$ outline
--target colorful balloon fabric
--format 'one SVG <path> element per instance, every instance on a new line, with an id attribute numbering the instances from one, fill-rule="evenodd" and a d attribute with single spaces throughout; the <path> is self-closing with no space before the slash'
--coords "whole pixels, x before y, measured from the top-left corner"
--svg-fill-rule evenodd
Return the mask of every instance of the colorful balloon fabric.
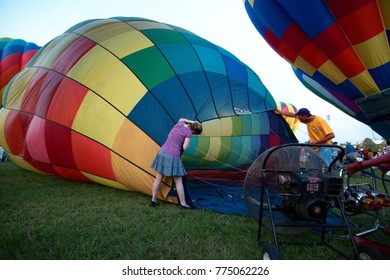
<path id="1" fill-rule="evenodd" d="M 14 39 L 6 37 L 0 39 L 0 109 L 1 107 L 1 102 L 2 98 L 5 88 L 8 83 L 17 73 L 21 71 L 40 48 L 36 44 L 32 43 L 19 39 Z"/>
<path id="2" fill-rule="evenodd" d="M 376 0 L 343 1 L 333 0 L 305 1 L 275 0 L 245 0 L 245 8 L 252 22 L 258 31 L 272 48 L 293 66 L 296 74 L 303 83 L 316 94 L 331 103 L 358 120 L 368 125 L 385 139 L 389 139 L 390 134 L 390 61 L 389 40 L 390 18 L 390 1 Z"/>
<path id="3" fill-rule="evenodd" d="M 276 108 L 275 101 L 254 72 L 230 53 L 223 49 L 182 28 L 142 18 L 121 18 L 87 20 L 74 26 L 45 45 L 24 70 L 11 81 L 4 95 L 4 107 L 0 112 L 0 146 L 5 147 L 10 158 L 20 167 L 37 172 L 56 175 L 73 180 L 94 182 L 115 188 L 140 192 L 150 195 L 155 173 L 149 166 L 171 129 L 180 117 L 200 120 L 204 126 L 204 134 L 192 138 L 190 147 L 183 156 L 187 169 L 230 169 L 247 167 L 268 145 L 276 145 L 296 140 L 287 126 L 279 122 L 273 113 L 266 114 Z M 176 202 L 176 197 L 170 197 L 172 182 L 169 178 L 165 180 L 158 198 Z"/>
<path id="4" fill-rule="evenodd" d="M 270 147 L 286 143 L 296 142 L 295 138 L 288 126 L 286 126 L 279 116 L 267 111 L 268 112 L 245 114 L 215 119 L 203 122 L 203 130 L 202 135 L 192 140 L 190 149 L 183 154 L 183 162 L 188 169 L 227 170 L 241 171 L 246 170 L 259 155 Z"/>
<path id="5" fill-rule="evenodd" d="M 277 108 L 282 111 L 294 113 L 294 114 L 298 112 L 297 108 L 293 105 L 289 103 L 281 102 L 276 102 Z M 287 116 L 282 115 L 282 116 L 286 121 L 290 127 L 293 132 L 294 132 L 298 129 L 300 122 L 298 118 L 287 117 Z"/>

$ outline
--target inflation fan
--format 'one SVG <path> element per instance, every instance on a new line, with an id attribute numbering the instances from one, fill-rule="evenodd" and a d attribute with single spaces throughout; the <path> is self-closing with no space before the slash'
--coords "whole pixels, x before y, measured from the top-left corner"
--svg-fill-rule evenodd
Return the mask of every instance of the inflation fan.
<path id="1" fill-rule="evenodd" d="M 328 167 L 325 162 L 313 149 L 324 147 L 322 145 L 314 146 L 307 144 L 287 144 L 269 149 L 260 155 L 253 163 L 247 173 L 244 185 L 244 195 L 247 208 L 254 219 L 259 223 L 258 238 L 264 249 L 263 259 L 280 259 L 279 244 L 283 241 L 279 241 L 279 234 L 296 234 L 316 230 L 321 239 L 314 244 L 325 245 L 336 251 L 345 257 L 351 258 L 327 241 L 327 231 L 335 228 L 346 232 L 350 237 L 351 234 L 342 203 L 343 179 L 339 174 L 333 174 L 331 170 L 335 163 L 346 154 L 341 146 L 329 146 L 339 151 L 338 155 Z M 336 205 L 340 207 L 339 223 L 329 222 L 330 209 Z M 262 234 L 262 228 L 271 229 L 273 242 L 266 241 Z M 357 254 L 356 246 L 352 238 L 350 238 L 352 249 L 356 258 Z M 301 244 L 304 242 L 296 242 Z"/>

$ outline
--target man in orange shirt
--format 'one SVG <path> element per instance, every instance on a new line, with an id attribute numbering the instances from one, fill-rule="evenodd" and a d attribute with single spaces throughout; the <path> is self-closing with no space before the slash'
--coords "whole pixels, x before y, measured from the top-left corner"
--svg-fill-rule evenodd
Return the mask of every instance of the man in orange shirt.
<path id="1" fill-rule="evenodd" d="M 318 116 L 312 115 L 307 108 L 300 108 L 297 113 L 287 112 L 279 110 L 274 110 L 275 113 L 283 115 L 290 117 L 296 117 L 303 123 L 307 125 L 307 129 L 309 137 L 310 144 L 332 144 L 332 140 L 335 136 L 333 131 L 328 124 L 324 119 Z M 328 165 L 332 162 L 332 148 L 322 147 L 315 149 Z"/>

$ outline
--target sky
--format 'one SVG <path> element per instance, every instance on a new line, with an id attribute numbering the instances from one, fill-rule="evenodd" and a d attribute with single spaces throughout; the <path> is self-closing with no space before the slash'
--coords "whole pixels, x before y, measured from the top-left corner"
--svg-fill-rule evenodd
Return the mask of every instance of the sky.
<path id="1" fill-rule="evenodd" d="M 119 16 L 132 17 L 141 17 L 181 27 L 186 29 L 234 54 L 237 58 L 250 67 L 259 77 L 276 101 L 290 103 L 299 109 L 303 107 L 308 108 L 312 114 L 320 116 L 327 120 L 336 136 L 333 140 L 342 143 L 349 141 L 356 143 L 360 142 L 367 138 L 378 140 L 383 139 L 368 126 L 354 119 L 320 98 L 304 87 L 292 71 L 291 65 L 277 54 L 265 41 L 257 31 L 250 20 L 246 12 L 243 0 L 98 0 L 0 0 L 0 37 L 10 37 L 16 39 L 21 39 L 42 46 L 74 25 L 86 20 L 100 18 L 107 18 Z M 306 125 L 300 124 L 295 134 L 300 143 L 308 140 Z"/>

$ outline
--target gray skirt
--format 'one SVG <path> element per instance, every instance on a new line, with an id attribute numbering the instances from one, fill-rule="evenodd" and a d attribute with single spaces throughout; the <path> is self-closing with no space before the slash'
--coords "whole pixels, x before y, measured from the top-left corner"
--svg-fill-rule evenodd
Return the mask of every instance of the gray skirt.
<path id="1" fill-rule="evenodd" d="M 165 176 L 174 177 L 174 176 L 179 177 L 185 176 L 186 175 L 186 171 L 182 162 L 180 158 L 173 157 L 161 150 L 160 150 L 154 159 L 151 165 L 151 169 L 152 168 L 156 171 L 161 173 Z"/>

